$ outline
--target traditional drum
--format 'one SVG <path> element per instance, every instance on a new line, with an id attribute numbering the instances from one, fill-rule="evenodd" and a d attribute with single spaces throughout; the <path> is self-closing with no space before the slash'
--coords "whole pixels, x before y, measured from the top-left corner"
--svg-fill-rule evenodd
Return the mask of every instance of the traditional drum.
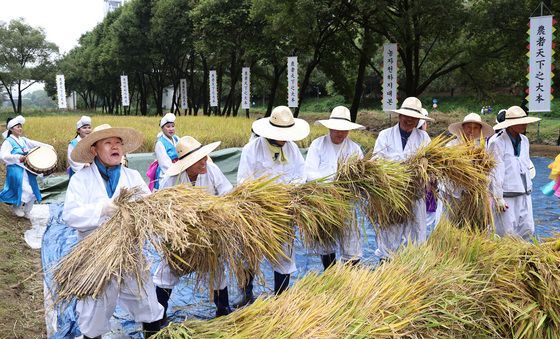
<path id="1" fill-rule="evenodd" d="M 48 175 L 54 172 L 56 167 L 57 159 L 57 154 L 52 148 L 44 146 L 40 146 L 34 148 L 29 151 L 26 157 L 25 164 L 30 170 L 39 174 Z"/>

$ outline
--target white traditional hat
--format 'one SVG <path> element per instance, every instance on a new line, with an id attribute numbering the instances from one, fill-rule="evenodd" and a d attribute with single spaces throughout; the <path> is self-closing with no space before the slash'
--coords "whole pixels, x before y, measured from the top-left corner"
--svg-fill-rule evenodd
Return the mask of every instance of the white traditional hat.
<path id="1" fill-rule="evenodd" d="M 403 102 L 400 109 L 395 110 L 390 112 L 398 114 L 420 119 L 423 119 L 427 121 L 434 121 L 434 119 L 427 117 L 422 114 L 422 103 L 418 98 L 414 97 L 407 97 Z"/>
<path id="2" fill-rule="evenodd" d="M 487 123 L 483 122 L 479 114 L 475 113 L 470 113 L 465 116 L 462 122 L 459 122 L 450 124 L 448 128 L 449 132 L 458 136 L 461 136 L 461 133 L 463 133 L 463 125 L 466 123 L 476 123 L 481 125 L 481 131 L 484 138 L 488 137 L 494 134 L 493 128 Z"/>
<path id="3" fill-rule="evenodd" d="M 517 106 L 513 106 L 508 108 L 505 115 L 505 120 L 502 122 L 497 124 L 493 127 L 495 131 L 496 130 L 503 129 L 511 126 L 525 124 L 533 123 L 541 120 L 540 118 L 527 116 L 527 114 L 521 107 Z"/>
<path id="4" fill-rule="evenodd" d="M 8 123 L 6 125 L 6 131 L 3 132 L 2 135 L 5 140 L 8 136 L 8 131 L 15 126 L 19 124 L 23 125 L 24 123 L 25 125 L 25 118 L 21 115 L 19 115 L 14 118 L 10 119 Z"/>
<path id="5" fill-rule="evenodd" d="M 92 123 L 91 117 L 87 116 L 82 116 L 78 122 L 76 124 L 76 129 L 79 129 L 84 126 L 89 125 L 91 126 L 91 121 Z"/>
<path id="6" fill-rule="evenodd" d="M 176 116 L 172 113 L 167 113 L 161 118 L 160 123 L 160 127 L 162 127 L 166 124 L 175 122 L 176 118 Z"/>
<path id="7" fill-rule="evenodd" d="M 121 139 L 123 144 L 123 154 L 129 153 L 137 149 L 142 145 L 144 137 L 142 133 L 132 128 L 124 127 L 112 127 L 108 124 L 102 124 L 93 129 L 91 133 L 84 138 L 80 140 L 71 153 L 71 159 L 76 162 L 85 163 L 91 163 L 95 157 L 91 152 L 90 147 L 98 141 L 104 139 L 112 137 L 116 137 Z"/>
<path id="8" fill-rule="evenodd" d="M 420 129 L 426 122 L 426 120 L 424 119 L 420 119 L 417 125 L 417 128 Z M 429 115 L 428 112 L 424 107 L 423 109 L 422 107 L 421 112 L 423 116 L 427 116 Z"/>
<path id="9" fill-rule="evenodd" d="M 207 145 L 203 146 L 194 138 L 190 136 L 183 136 L 178 142 L 176 146 L 177 156 L 178 154 L 178 160 L 170 166 L 166 173 L 169 176 L 174 176 L 180 174 L 201 159 L 209 154 L 220 145 L 221 141 L 214 142 Z"/>
<path id="10" fill-rule="evenodd" d="M 308 136 L 310 129 L 309 125 L 305 120 L 293 117 L 291 110 L 286 106 L 278 106 L 273 109 L 270 117 L 257 120 L 253 122 L 252 127 L 253 131 L 260 136 L 271 139 L 281 141 L 296 141 L 301 140 Z"/>
<path id="11" fill-rule="evenodd" d="M 332 111 L 330 116 L 328 120 L 319 120 L 315 122 L 315 125 L 322 125 L 329 129 L 335 130 L 346 131 L 358 129 L 366 129 L 363 125 L 358 124 L 351 121 L 351 117 L 350 112 L 348 108 L 344 106 L 336 106 Z"/>

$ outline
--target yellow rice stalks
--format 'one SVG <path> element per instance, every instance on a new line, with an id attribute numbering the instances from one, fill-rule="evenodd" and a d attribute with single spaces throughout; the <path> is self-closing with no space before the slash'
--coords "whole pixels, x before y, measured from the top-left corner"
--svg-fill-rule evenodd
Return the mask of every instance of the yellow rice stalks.
<path id="1" fill-rule="evenodd" d="M 494 240 L 489 234 L 470 231 L 471 226 L 461 230 L 445 222 L 439 225 L 431 239 L 425 244 L 418 247 L 407 247 L 388 262 L 374 270 L 337 265 L 322 274 L 310 273 L 279 297 L 257 300 L 253 305 L 211 321 L 188 320 L 181 324 L 172 324 L 158 333 L 158 338 L 223 338 L 272 337 L 323 338 L 354 337 L 390 338 L 397 337 L 434 338 L 471 337 L 554 338 L 560 337 L 560 299 L 560 238 L 539 245 L 508 238 Z"/>

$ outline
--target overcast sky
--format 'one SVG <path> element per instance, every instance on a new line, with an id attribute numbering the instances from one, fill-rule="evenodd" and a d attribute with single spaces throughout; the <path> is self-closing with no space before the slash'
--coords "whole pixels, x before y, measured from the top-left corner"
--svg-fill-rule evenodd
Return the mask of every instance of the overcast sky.
<path id="1" fill-rule="evenodd" d="M 82 34 L 94 28 L 97 23 L 101 22 L 104 14 L 104 0 L 0 0 L 0 21 L 9 22 L 10 20 L 22 17 L 26 23 L 34 27 L 42 27 L 46 34 L 47 40 L 53 42 L 58 45 L 61 53 L 67 52 L 75 46 L 76 46 L 79 38 Z"/>

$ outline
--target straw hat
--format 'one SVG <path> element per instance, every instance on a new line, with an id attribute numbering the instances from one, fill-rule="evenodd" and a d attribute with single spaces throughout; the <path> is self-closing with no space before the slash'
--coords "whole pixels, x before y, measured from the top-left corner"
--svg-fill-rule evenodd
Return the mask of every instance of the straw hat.
<path id="1" fill-rule="evenodd" d="M 83 163 L 92 163 L 94 156 L 91 152 L 90 147 L 98 141 L 106 138 L 115 137 L 122 139 L 123 145 L 123 153 L 126 154 L 138 149 L 142 145 L 144 137 L 142 133 L 132 128 L 122 127 L 112 127 L 108 124 L 102 124 L 93 129 L 91 133 L 84 138 L 80 140 L 72 152 L 71 157 L 73 161 Z"/>
<path id="2" fill-rule="evenodd" d="M 165 175 L 172 176 L 180 174 L 201 159 L 208 155 L 220 145 L 221 141 L 214 142 L 207 145 L 203 146 L 194 138 L 190 136 L 185 136 L 179 140 L 176 146 L 177 155 L 179 160 L 171 165 Z"/>
<path id="3" fill-rule="evenodd" d="M 346 131 L 358 129 L 365 129 L 365 127 L 359 124 L 351 122 L 350 113 L 349 108 L 342 106 L 336 106 L 332 111 L 330 116 L 328 120 L 319 120 L 315 122 L 315 125 L 322 125 L 327 128 L 334 130 Z"/>
<path id="4" fill-rule="evenodd" d="M 418 98 L 414 97 L 407 97 L 403 102 L 400 109 L 395 110 L 390 112 L 398 114 L 407 116 L 420 119 L 423 119 L 427 121 L 434 121 L 434 119 L 427 117 L 422 114 L 422 103 Z"/>
<path id="5" fill-rule="evenodd" d="M 273 109 L 270 117 L 257 120 L 253 122 L 252 127 L 254 133 L 266 138 L 281 141 L 296 141 L 301 140 L 308 136 L 310 129 L 309 124 L 303 119 L 294 118 L 290 109 L 286 106 L 278 106 Z"/>
<path id="6" fill-rule="evenodd" d="M 449 132 L 458 136 L 461 136 L 461 133 L 464 133 L 463 128 L 464 123 L 476 123 L 481 125 L 481 131 L 484 138 L 491 136 L 494 132 L 493 128 L 487 123 L 483 122 L 479 114 L 475 113 L 470 113 L 465 116 L 462 122 L 459 122 L 450 124 L 448 128 Z"/>
<path id="7" fill-rule="evenodd" d="M 508 108 L 505 114 L 505 120 L 497 124 L 493 127 L 495 131 L 496 130 L 503 129 L 511 126 L 525 124 L 533 123 L 541 120 L 540 118 L 527 116 L 527 114 L 521 107 L 517 106 L 513 106 Z"/>

